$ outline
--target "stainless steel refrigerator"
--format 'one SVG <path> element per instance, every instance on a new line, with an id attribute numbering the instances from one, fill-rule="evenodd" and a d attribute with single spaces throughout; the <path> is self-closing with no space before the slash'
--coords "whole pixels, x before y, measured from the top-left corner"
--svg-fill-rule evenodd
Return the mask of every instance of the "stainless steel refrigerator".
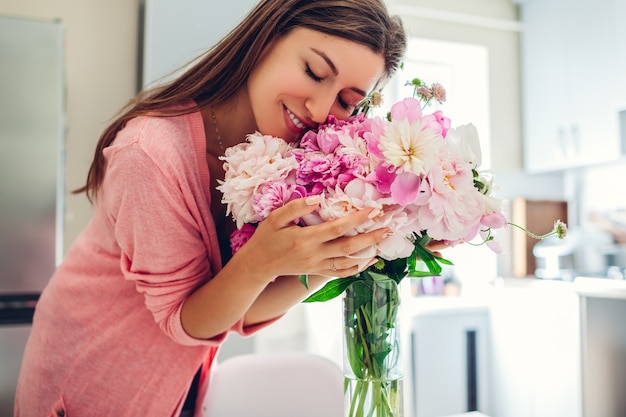
<path id="1" fill-rule="evenodd" d="M 25 343 L 29 333 L 34 308 L 39 295 L 62 256 L 64 144 L 65 130 L 64 99 L 64 30 L 60 21 L 38 21 L 0 15 L 0 416 L 12 416 L 16 383 Z"/>

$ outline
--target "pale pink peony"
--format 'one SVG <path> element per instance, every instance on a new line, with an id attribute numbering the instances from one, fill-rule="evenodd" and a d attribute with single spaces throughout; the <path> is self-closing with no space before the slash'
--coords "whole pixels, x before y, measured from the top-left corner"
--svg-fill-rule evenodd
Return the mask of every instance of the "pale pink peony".
<path id="1" fill-rule="evenodd" d="M 420 232 L 420 226 L 418 212 L 415 206 L 411 206 L 390 205 L 384 207 L 383 211 L 380 216 L 375 217 L 373 220 L 377 222 L 380 227 L 389 227 L 392 231 L 392 235 L 377 245 L 381 258 L 388 260 L 403 258 L 410 256 L 414 248 L 414 244 L 412 240 L 414 233 Z"/>
<path id="2" fill-rule="evenodd" d="M 338 187 L 326 191 L 322 196 L 318 212 L 320 217 L 325 221 L 333 220 L 366 208 L 376 208 L 381 209 L 384 201 L 384 194 L 380 193 L 374 185 L 358 178 L 348 183 L 345 188 Z"/>
<path id="3" fill-rule="evenodd" d="M 499 212 L 494 212 L 484 215 L 481 219 L 481 224 L 489 228 L 494 229 L 504 228 L 507 225 L 507 221 L 503 213 Z"/>
<path id="4" fill-rule="evenodd" d="M 440 169 L 433 169 L 426 178 L 432 194 L 428 200 L 428 204 L 419 207 L 420 219 L 423 227 L 433 239 L 439 240 L 456 241 L 460 239 L 465 239 L 468 235 L 477 231 L 476 225 L 478 225 L 484 213 L 484 196 L 476 190 L 473 184 L 473 173 L 469 164 L 465 164 L 454 155 L 449 153 L 442 156 L 438 165 Z"/>
<path id="5" fill-rule="evenodd" d="M 224 181 L 219 181 L 218 189 L 223 193 L 222 202 L 227 205 L 227 214 L 232 214 L 237 224 L 237 228 L 241 228 L 244 223 L 256 222 L 258 217 L 252 206 L 254 196 L 262 185 L 277 180 L 284 180 L 294 174 L 298 166 L 296 159 L 291 152 L 292 146 L 282 139 L 256 133 L 248 136 L 248 141 L 227 149 L 224 156 L 219 158 L 224 160 L 225 177 Z"/>

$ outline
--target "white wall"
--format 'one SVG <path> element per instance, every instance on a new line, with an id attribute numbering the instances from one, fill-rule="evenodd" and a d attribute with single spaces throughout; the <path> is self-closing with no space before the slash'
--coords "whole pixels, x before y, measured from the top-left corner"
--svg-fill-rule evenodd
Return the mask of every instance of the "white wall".
<path id="1" fill-rule="evenodd" d="M 489 63 L 489 100 L 492 110 L 490 127 L 492 143 L 491 151 L 493 168 L 498 171 L 519 170 L 522 165 L 520 98 L 519 31 L 521 27 L 517 21 L 517 7 L 511 0 L 451 0 L 434 2 L 426 0 L 398 0 L 389 2 L 392 8 L 411 15 L 403 18 L 407 30 L 413 36 L 458 42 L 484 45 L 488 47 Z"/>
<path id="2" fill-rule="evenodd" d="M 177 73 L 172 70 L 178 70 L 204 52 L 225 35 L 236 25 L 257 2 L 257 0 L 229 0 L 228 6 L 216 8 L 214 3 L 204 0 L 185 0 L 184 2 L 167 0 L 145 0 L 145 20 L 142 80 L 144 87 L 157 80 L 160 82 L 175 77 Z"/>
<path id="3" fill-rule="evenodd" d="M 48 19 L 61 19 L 66 31 L 67 122 L 66 157 L 66 190 L 71 190 L 83 185 L 93 154 L 98 137 L 111 117 L 134 95 L 136 86 L 139 0 L 0 0 L 0 14 L 27 18 Z M 67 195 L 66 203 L 65 248 L 71 243 L 90 218 L 92 207 L 82 195 Z"/>

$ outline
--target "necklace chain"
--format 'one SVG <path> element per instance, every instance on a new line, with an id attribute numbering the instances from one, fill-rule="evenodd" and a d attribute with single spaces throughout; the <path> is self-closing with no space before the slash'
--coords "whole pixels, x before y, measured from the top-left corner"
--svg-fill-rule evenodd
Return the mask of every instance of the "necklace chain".
<path id="1" fill-rule="evenodd" d="M 216 133 L 217 139 L 218 144 L 223 155 L 225 153 L 225 149 L 222 140 L 220 132 L 218 126 L 215 113 L 212 107 L 211 106 L 211 110 L 212 122 Z"/>

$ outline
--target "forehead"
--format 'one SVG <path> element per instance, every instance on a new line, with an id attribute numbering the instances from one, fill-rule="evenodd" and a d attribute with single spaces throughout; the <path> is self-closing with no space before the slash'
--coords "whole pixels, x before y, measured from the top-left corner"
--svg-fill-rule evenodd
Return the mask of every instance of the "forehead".
<path id="1" fill-rule="evenodd" d="M 385 67 L 384 57 L 379 53 L 374 52 L 367 46 L 358 42 L 337 36 L 330 35 L 316 30 L 305 28 L 297 28 L 292 30 L 282 38 L 286 47 L 291 47 L 304 54 L 314 54 L 327 61 L 328 65 L 334 67 L 338 79 L 365 91 L 370 91 L 383 76 Z"/>

